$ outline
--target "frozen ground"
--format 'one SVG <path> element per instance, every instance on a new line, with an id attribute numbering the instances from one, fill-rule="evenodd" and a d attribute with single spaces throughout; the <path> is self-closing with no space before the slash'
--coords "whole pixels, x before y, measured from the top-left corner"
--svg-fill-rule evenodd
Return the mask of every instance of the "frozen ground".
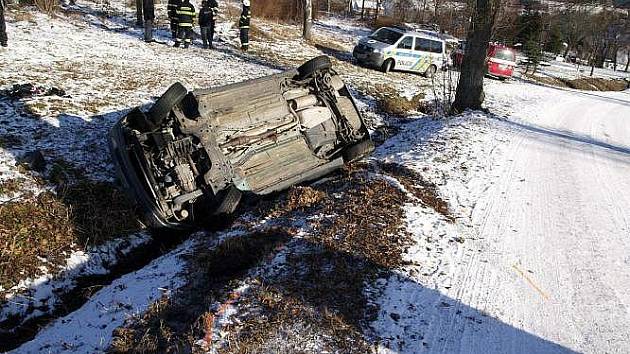
<path id="1" fill-rule="evenodd" d="M 449 202 L 455 223 L 416 200 L 405 205 L 405 222 L 414 242 L 404 256 L 408 264 L 367 285 L 366 292 L 379 311 L 364 330 L 375 351 L 385 353 L 556 353 L 560 352 L 625 353 L 630 347 L 630 280 L 627 270 L 630 265 L 630 179 L 629 93 L 587 93 L 548 88 L 521 82 L 503 83 L 489 79 L 487 104 L 493 114 L 470 112 L 448 120 L 412 117 L 399 126 L 399 133 L 381 145 L 370 159 L 373 163 L 394 162 L 413 169 L 435 184 L 441 197 Z M 140 32 L 125 27 L 119 20 L 71 16 L 65 22 L 36 16 L 35 20 L 52 26 L 37 26 L 25 21 L 11 23 L 12 48 L 0 53 L 0 83 L 4 86 L 27 81 L 46 86 L 62 86 L 69 97 L 35 96 L 15 104 L 0 100 L 1 135 L 21 136 L 23 144 L 0 148 L 0 178 L 24 177 L 14 167 L 15 157 L 36 146 L 53 158 L 62 158 L 85 171 L 90 178 L 109 180 L 114 178 L 105 143 L 105 134 L 112 123 L 132 106 L 147 103 L 176 79 L 192 88 L 218 85 L 273 73 L 278 69 L 234 52 L 230 44 L 236 34 L 226 26 L 219 51 L 177 50 L 158 44 L 146 44 L 138 40 Z M 153 302 L 183 285 L 184 259 L 204 234 L 199 234 L 140 270 L 124 275 L 94 294 L 81 308 L 52 322 L 31 341 L 16 349 L 15 353 L 100 352 L 109 347 L 113 330 L 130 317 L 144 312 Z M 319 38 L 339 37 L 338 46 L 350 47 L 352 36 L 366 31 L 358 26 L 331 19 L 315 26 Z M 310 47 L 294 59 L 285 51 L 294 41 L 259 46 L 274 53 L 280 64 L 322 53 Z M 382 74 L 363 69 L 343 77 L 358 87 L 382 79 Z M 228 317 L 249 311 L 237 303 L 221 316 Z M 362 101 L 360 107 L 376 119 L 385 119 L 372 110 L 372 101 Z M 271 263 L 281 267 L 290 248 L 279 254 Z M 24 106 L 42 117 L 32 118 L 17 114 Z M 411 75 L 417 88 L 427 84 Z M 407 74 L 394 74 L 396 81 Z"/>

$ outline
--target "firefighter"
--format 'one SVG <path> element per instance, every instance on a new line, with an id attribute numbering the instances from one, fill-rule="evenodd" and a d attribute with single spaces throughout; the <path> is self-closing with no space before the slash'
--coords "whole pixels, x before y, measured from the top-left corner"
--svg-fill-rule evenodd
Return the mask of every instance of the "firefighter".
<path id="1" fill-rule="evenodd" d="M 201 8 L 199 14 L 199 22 L 203 44 L 203 48 L 213 48 L 213 39 L 215 27 L 215 19 L 218 14 L 218 5 L 216 0 L 203 0 Z"/>
<path id="2" fill-rule="evenodd" d="M 143 5 L 144 27 L 144 38 L 145 42 L 153 42 L 153 26 L 155 18 L 154 9 L 154 0 L 143 0 Z"/>
<path id="3" fill-rule="evenodd" d="M 176 12 L 178 20 L 177 25 L 177 36 L 175 44 L 175 47 L 179 47 L 183 42 L 184 48 L 188 48 L 192 42 L 193 30 L 193 23 L 195 16 L 195 9 L 189 0 L 182 0 L 182 1 L 177 8 Z"/>
<path id="4" fill-rule="evenodd" d="M 3 47 L 7 47 L 8 43 L 7 42 L 8 40 L 6 30 L 6 26 L 5 22 L 4 13 L 6 8 L 6 4 L 5 0 L 0 0 L 0 45 Z"/>
<path id="5" fill-rule="evenodd" d="M 243 3 L 243 8 L 241 16 L 239 21 L 240 33 L 241 48 L 245 53 L 248 49 L 249 43 L 249 33 L 251 17 L 250 8 L 250 0 L 243 0 L 242 5 Z"/>
<path id="6" fill-rule="evenodd" d="M 178 17 L 176 11 L 181 2 L 180 0 L 168 0 L 167 11 L 170 24 L 170 26 L 172 37 L 173 40 L 176 41 L 177 35 L 177 27 Z"/>

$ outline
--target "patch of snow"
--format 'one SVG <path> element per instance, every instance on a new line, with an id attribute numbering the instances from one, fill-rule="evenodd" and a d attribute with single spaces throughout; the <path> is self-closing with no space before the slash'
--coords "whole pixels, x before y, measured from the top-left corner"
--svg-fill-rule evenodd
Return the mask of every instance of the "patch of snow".
<path id="1" fill-rule="evenodd" d="M 7 301 L 0 309 L 0 322 L 10 317 L 18 317 L 21 323 L 35 317 L 50 313 L 55 309 L 64 293 L 75 286 L 77 278 L 93 275 L 107 274 L 112 266 L 115 266 L 119 259 L 134 250 L 146 244 L 152 239 L 148 233 L 141 232 L 122 239 L 116 239 L 99 246 L 90 248 L 84 251 L 80 250 L 73 251 L 68 257 L 65 266 L 60 269 L 48 270 L 35 279 L 22 279 L 19 284 L 10 289 L 3 302 Z"/>

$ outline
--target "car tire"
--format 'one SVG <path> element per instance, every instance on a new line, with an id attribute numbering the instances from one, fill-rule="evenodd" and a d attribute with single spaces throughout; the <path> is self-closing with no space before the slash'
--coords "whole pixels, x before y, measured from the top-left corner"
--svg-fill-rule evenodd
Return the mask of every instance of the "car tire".
<path id="1" fill-rule="evenodd" d="M 312 77 L 313 74 L 318 71 L 330 69 L 332 65 L 330 58 L 327 56 L 319 56 L 308 61 L 302 65 L 297 69 L 298 73 L 297 78 L 299 80 L 303 80 Z"/>
<path id="2" fill-rule="evenodd" d="M 127 121 L 130 126 L 142 132 L 149 132 L 155 130 L 155 126 L 139 108 L 135 108 L 127 114 Z"/>
<path id="3" fill-rule="evenodd" d="M 167 118 L 170 112 L 174 106 L 181 102 L 182 99 L 187 95 L 188 91 L 181 83 L 177 82 L 170 87 L 155 103 L 149 110 L 147 114 L 148 118 L 156 125 L 160 125 L 165 118 Z"/>
<path id="4" fill-rule="evenodd" d="M 343 151 L 343 158 L 345 163 L 353 162 L 359 160 L 368 155 L 375 149 L 374 144 L 369 138 L 360 142 L 350 146 Z"/>
<path id="5" fill-rule="evenodd" d="M 430 65 L 427 69 L 424 74 L 424 76 L 428 78 L 432 78 L 434 77 L 436 72 L 437 72 L 437 67 L 434 65 Z"/>
<path id="6" fill-rule="evenodd" d="M 394 67 L 394 60 L 392 59 L 387 59 L 382 65 L 381 67 L 381 71 L 385 73 L 389 73 Z"/>
<path id="7" fill-rule="evenodd" d="M 224 215 L 233 213 L 236 209 L 242 197 L 242 192 L 235 187 L 236 186 L 231 186 L 227 191 L 220 205 L 215 209 L 214 214 L 217 215 Z"/>

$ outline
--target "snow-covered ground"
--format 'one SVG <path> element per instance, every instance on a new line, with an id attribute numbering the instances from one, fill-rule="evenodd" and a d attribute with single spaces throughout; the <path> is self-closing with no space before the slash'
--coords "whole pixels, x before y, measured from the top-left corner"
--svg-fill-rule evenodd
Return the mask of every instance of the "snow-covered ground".
<path id="1" fill-rule="evenodd" d="M 448 119 L 431 119 L 424 116 L 410 117 L 398 126 L 398 134 L 384 142 L 368 160 L 374 163 L 393 162 L 417 171 L 437 186 L 438 194 L 449 203 L 454 222 L 413 198 L 404 206 L 406 227 L 414 242 L 404 255 L 406 265 L 367 285 L 365 292 L 379 311 L 364 330 L 375 351 L 385 353 L 556 353 L 560 352 L 625 353 L 630 347 L 630 192 L 630 92 L 595 93 L 538 86 L 516 80 L 508 83 L 486 80 L 487 105 L 492 113 L 470 112 Z M 114 176 L 104 139 L 110 125 L 131 107 L 148 103 L 174 81 L 182 81 L 190 88 L 215 86 L 277 72 L 277 68 L 236 51 L 232 46 L 236 33 L 225 25 L 218 51 L 178 50 L 163 45 L 141 43 L 139 31 L 127 28 L 119 19 L 69 17 L 66 21 L 49 19 L 37 14 L 34 20 L 51 26 L 36 26 L 26 21 L 10 23 L 11 49 L 0 51 L 0 84 L 6 86 L 27 81 L 46 86 L 62 86 L 68 97 L 36 96 L 22 100 L 19 105 L 0 100 L 1 135 L 19 135 L 25 143 L 16 147 L 0 147 L 0 179 L 24 177 L 14 166 L 16 156 L 37 147 L 53 158 L 63 158 L 96 180 L 112 180 Z M 201 233 L 141 269 L 125 275 L 93 294 L 81 308 L 52 322 L 31 341 L 16 349 L 15 353 L 102 352 L 111 344 L 112 330 L 184 284 L 185 259 L 205 234 Z M 368 32 L 356 24 L 333 19 L 319 22 L 315 27 L 317 39 L 336 38 L 340 48 L 350 48 L 354 37 Z M 280 65 L 322 53 L 312 47 L 293 55 L 286 50 L 295 40 L 258 46 L 277 55 Z M 355 87 L 385 80 L 382 74 L 364 68 L 343 76 Z M 384 121 L 368 98 L 358 103 L 373 120 Z M 273 266 L 283 266 L 287 252 L 296 251 L 288 246 L 271 261 Z M 411 74 L 409 82 L 399 85 L 419 89 L 427 83 Z M 15 119 L 25 105 L 40 117 Z M 230 309 L 221 316 L 228 317 L 247 311 L 232 303 Z M 11 302 L 2 311 L 20 311 Z M 54 282 L 34 290 L 46 293 Z M 394 81 L 408 76 L 396 72 Z M 261 23 L 262 30 L 273 23 Z"/>

